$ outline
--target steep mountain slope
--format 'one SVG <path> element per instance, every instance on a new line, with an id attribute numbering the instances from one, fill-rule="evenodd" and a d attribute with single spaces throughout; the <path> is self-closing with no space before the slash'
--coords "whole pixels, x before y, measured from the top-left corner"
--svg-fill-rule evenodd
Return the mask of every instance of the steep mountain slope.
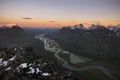
<path id="1" fill-rule="evenodd" d="M 120 57 L 119 58 L 120 54 L 120 37 L 115 33 L 119 33 L 119 29 L 117 29 L 118 27 L 114 27 L 114 29 L 114 30 L 111 30 L 109 28 L 99 25 L 92 25 L 91 27 L 87 28 L 85 28 L 81 23 L 80 25 L 69 27 L 64 27 L 57 32 L 56 33 L 48 34 L 49 37 L 53 38 L 60 43 L 61 46 L 65 49 L 74 53 L 78 55 L 82 55 L 88 57 L 90 57 L 96 60 L 98 60 L 107 61 L 111 63 L 111 62 L 115 64 L 118 64 L 119 66 L 119 62 L 118 61 Z M 116 29 L 118 30 L 114 31 Z"/>
<path id="2" fill-rule="evenodd" d="M 7 27 L 1 27 L 0 30 L 0 47 L 13 47 L 21 45 L 27 45 L 29 42 L 29 36 L 28 35 L 23 29 L 16 25 L 17 26 L 12 26 L 11 28 Z"/>

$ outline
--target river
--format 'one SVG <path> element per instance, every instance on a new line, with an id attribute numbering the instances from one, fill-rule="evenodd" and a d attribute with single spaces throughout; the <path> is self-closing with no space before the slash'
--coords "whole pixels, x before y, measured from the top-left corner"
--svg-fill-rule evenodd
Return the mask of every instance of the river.
<path id="1" fill-rule="evenodd" d="M 63 49 L 62 49 L 56 41 L 48 38 L 44 36 L 46 34 L 40 34 L 42 35 L 37 35 L 36 34 L 35 39 L 39 39 L 44 42 L 44 46 L 45 50 L 55 53 L 55 57 L 63 62 L 62 66 L 63 64 L 63 68 L 64 67 L 70 70 L 78 71 L 82 71 L 94 69 L 99 69 L 100 70 L 105 74 L 112 80 L 118 80 L 112 77 L 114 76 L 110 76 L 112 75 L 110 74 L 108 69 L 104 66 L 102 65 L 90 66 L 86 66 L 78 68 L 70 64 L 69 63 L 68 61 L 61 57 L 60 58 L 60 54 L 64 55 L 65 54 L 70 54 L 70 58 L 69 56 L 70 61 L 72 64 L 81 63 L 91 60 L 92 59 L 84 58 L 86 57 L 83 58 L 82 56 L 82 58 L 72 53 L 70 53 L 70 52 Z"/>

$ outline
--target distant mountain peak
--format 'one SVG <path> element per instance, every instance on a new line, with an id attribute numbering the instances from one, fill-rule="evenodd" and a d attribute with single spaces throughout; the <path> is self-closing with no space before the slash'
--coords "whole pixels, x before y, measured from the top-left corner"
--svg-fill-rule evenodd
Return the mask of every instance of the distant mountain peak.
<path id="1" fill-rule="evenodd" d="M 0 28 L 1 29 L 9 29 L 9 27 L 4 25 L 1 27 Z"/>
<path id="2" fill-rule="evenodd" d="M 11 27 L 11 30 L 23 31 L 24 31 L 20 26 L 16 25 L 15 25 Z"/>

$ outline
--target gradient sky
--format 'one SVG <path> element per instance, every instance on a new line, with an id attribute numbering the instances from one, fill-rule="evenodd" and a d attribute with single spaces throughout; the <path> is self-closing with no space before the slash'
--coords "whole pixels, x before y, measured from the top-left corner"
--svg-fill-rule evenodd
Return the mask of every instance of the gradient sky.
<path id="1" fill-rule="evenodd" d="M 120 24 L 120 0 L 0 0 L 0 25 L 7 24 L 9 25 L 16 24 L 24 26 L 37 27 L 41 26 L 42 27 L 56 27 L 61 26 L 59 27 L 71 25 L 78 24 L 82 23 L 86 25 L 93 24 L 93 23 L 96 24 L 111 25 L 115 25 Z"/>

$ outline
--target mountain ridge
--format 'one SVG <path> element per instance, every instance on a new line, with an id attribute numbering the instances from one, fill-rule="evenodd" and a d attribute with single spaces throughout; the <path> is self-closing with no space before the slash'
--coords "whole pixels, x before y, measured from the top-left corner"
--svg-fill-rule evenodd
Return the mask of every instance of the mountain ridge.
<path id="1" fill-rule="evenodd" d="M 58 42 L 59 42 L 62 47 L 67 50 L 81 56 L 81 55 L 84 56 L 92 58 L 96 60 L 109 61 L 111 64 L 111 62 L 119 65 L 119 62 L 118 62 L 120 54 L 120 49 L 119 51 L 120 45 L 120 39 L 119 35 L 116 34 L 120 33 L 120 28 L 118 27 L 116 27 L 112 26 L 113 29 L 112 30 L 107 27 L 99 25 L 92 25 L 91 27 L 87 28 L 83 27 L 85 26 L 80 25 L 80 28 L 73 26 L 71 27 L 75 27 L 74 29 L 70 27 L 64 27 L 62 28 L 58 31 L 54 33 L 48 34 L 47 36 L 54 39 Z M 115 30 L 116 28 L 116 32 Z"/>
<path id="2" fill-rule="evenodd" d="M 14 44 L 14 47 L 17 46 L 25 44 L 27 44 L 27 42 L 29 38 L 28 33 L 27 35 L 26 31 L 23 30 L 20 26 L 16 25 L 17 26 L 7 27 L 4 26 L 0 28 L 0 44 L 1 46 L 0 47 L 13 47 Z"/>

